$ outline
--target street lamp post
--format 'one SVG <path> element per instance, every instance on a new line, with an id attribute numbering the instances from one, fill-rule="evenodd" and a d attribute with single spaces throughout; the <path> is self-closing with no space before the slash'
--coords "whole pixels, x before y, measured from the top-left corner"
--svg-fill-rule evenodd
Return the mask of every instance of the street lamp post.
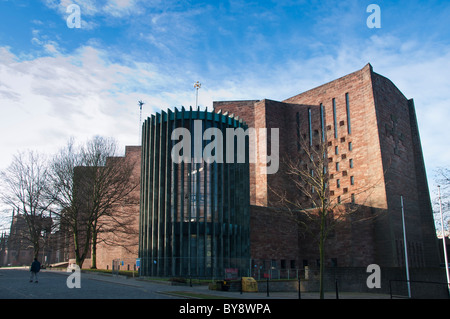
<path id="1" fill-rule="evenodd" d="M 449 292 L 450 294 L 450 279 L 448 261 L 447 256 L 445 235 L 444 228 L 444 223 L 443 219 L 442 206 L 440 190 L 440 186 L 438 184 L 438 192 L 440 208 L 441 227 L 443 244 L 443 249 L 445 265 L 447 280 L 447 284 Z"/>
<path id="2" fill-rule="evenodd" d="M 408 252 L 407 247 L 406 234 L 405 217 L 404 213 L 403 196 L 401 196 L 401 206 L 402 214 L 403 234 L 404 246 L 405 256 L 406 276 L 407 280 L 408 296 L 410 299 L 411 297 L 411 291 L 410 282 L 409 271 Z"/>

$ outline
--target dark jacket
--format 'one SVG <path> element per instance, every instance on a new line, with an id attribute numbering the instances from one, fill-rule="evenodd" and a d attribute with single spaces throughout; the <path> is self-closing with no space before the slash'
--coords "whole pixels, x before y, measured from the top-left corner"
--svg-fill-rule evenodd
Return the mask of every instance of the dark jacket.
<path id="1" fill-rule="evenodd" d="M 37 261 L 36 259 L 32 262 L 30 270 L 32 272 L 36 272 L 36 273 L 40 271 L 40 265 L 39 261 Z"/>

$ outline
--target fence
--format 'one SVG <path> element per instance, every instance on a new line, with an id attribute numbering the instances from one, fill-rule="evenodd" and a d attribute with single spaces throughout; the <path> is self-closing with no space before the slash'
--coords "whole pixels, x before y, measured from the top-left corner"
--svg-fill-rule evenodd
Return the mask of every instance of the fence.
<path id="1" fill-rule="evenodd" d="M 389 291 L 391 299 L 398 298 L 430 299 L 450 299 L 450 292 L 447 283 L 424 281 L 391 280 L 389 280 Z M 409 284 L 409 291 L 408 288 L 408 282 Z"/>
<path id="2" fill-rule="evenodd" d="M 244 277 L 253 277 L 256 279 L 295 279 L 301 276 L 305 279 L 305 273 L 304 269 L 285 267 L 282 263 L 277 263 L 272 260 L 260 260 L 236 258 L 203 257 L 199 258 L 172 257 L 174 258 L 140 258 L 140 265 L 139 274 L 143 276 L 175 277 L 213 279 L 222 279 L 228 276 L 237 278 Z"/>
<path id="3" fill-rule="evenodd" d="M 112 274 L 114 275 L 118 275 L 120 270 L 121 271 L 136 271 L 137 269 L 136 263 L 136 259 L 127 258 L 127 259 L 121 258 L 123 259 L 113 259 L 112 262 Z"/>

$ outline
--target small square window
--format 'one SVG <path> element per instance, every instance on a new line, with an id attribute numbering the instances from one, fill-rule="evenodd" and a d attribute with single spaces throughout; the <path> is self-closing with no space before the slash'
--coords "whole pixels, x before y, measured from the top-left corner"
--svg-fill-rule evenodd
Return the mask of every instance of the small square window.
<path id="1" fill-rule="evenodd" d="M 296 267 L 296 261 L 294 260 L 290 260 L 290 267 L 291 269 L 295 269 Z"/>

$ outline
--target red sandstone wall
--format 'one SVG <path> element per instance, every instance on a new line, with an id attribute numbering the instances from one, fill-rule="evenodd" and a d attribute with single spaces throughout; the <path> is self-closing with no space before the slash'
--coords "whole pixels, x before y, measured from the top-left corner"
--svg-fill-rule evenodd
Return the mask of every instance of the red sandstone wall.
<path id="1" fill-rule="evenodd" d="M 360 70 L 280 102 L 270 100 L 231 102 L 215 102 L 215 108 L 227 110 L 244 118 L 249 125 L 255 127 L 280 128 L 280 169 L 284 158 L 297 155 L 299 139 L 307 134 L 307 108 L 312 110 L 312 135 L 321 134 L 320 105 L 324 106 L 325 130 L 329 161 L 328 172 L 334 176 L 329 185 L 335 196 L 349 199 L 352 193 L 357 204 L 371 207 L 367 213 L 379 216 L 363 226 L 355 226 L 351 223 L 344 223 L 336 230 L 335 237 L 328 241 L 327 258 L 337 258 L 339 266 L 364 266 L 375 261 L 382 266 L 402 266 L 403 245 L 401 223 L 400 195 L 404 195 L 408 228 L 407 232 L 411 266 L 435 266 L 437 257 L 425 171 L 413 103 L 407 100 L 391 81 L 373 72 L 369 64 Z M 252 205 L 252 242 L 252 258 L 281 258 L 287 252 L 277 251 L 275 245 L 285 245 L 287 238 L 279 241 L 273 229 L 267 229 L 263 225 L 271 224 L 276 217 L 267 212 L 261 213 Z M 272 175 L 260 174 L 258 166 L 252 166 L 251 171 L 251 201 L 253 205 L 270 206 L 277 201 L 269 189 L 292 190 L 282 172 Z M 317 249 L 310 238 L 300 238 L 300 254 L 297 258 L 310 262 L 318 256 Z M 346 93 L 349 98 L 351 132 L 350 133 L 347 114 Z M 281 228 L 277 226 L 278 236 L 285 236 Z M 336 120 L 333 112 L 333 99 L 336 106 Z M 267 238 L 260 234 L 260 230 L 267 231 Z M 337 188 L 337 177 L 341 184 Z M 296 120 L 298 113 L 301 123 Z M 335 166 L 339 162 L 339 172 Z M 336 146 L 339 152 L 335 154 Z"/>
<path id="2" fill-rule="evenodd" d="M 351 194 L 353 190 L 357 195 L 364 189 L 370 188 L 370 197 L 368 192 L 355 196 L 356 203 L 379 208 L 387 208 L 386 193 L 384 186 L 383 171 L 376 113 L 373 100 L 373 93 L 371 79 L 372 69 L 370 65 L 366 65 L 363 69 L 328 83 L 285 100 L 284 102 L 313 105 L 324 104 L 326 139 L 329 144 L 329 156 L 332 160 L 329 170 L 330 174 L 336 174 L 336 163 L 339 162 L 339 171 L 347 171 L 347 178 L 340 178 L 340 187 L 331 188 L 336 183 L 330 184 L 330 188 L 334 191 L 335 196 L 343 196 L 344 188 Z M 350 112 L 351 134 L 348 133 L 348 127 L 345 94 L 349 95 Z M 332 102 L 335 98 L 336 110 L 337 138 L 333 137 L 335 129 Z M 335 155 L 334 150 L 337 145 L 340 154 Z M 350 184 L 350 176 L 354 176 L 354 185 Z M 348 150 L 350 141 L 352 145 L 352 150 Z M 353 160 L 353 168 L 350 167 L 350 160 Z M 316 124 L 316 129 L 321 127 Z"/>
<path id="3" fill-rule="evenodd" d="M 121 208 L 121 214 L 125 213 L 131 232 L 122 232 L 118 231 L 113 233 L 106 233 L 100 234 L 100 238 L 97 250 L 97 269 L 112 269 L 112 259 L 120 259 L 125 261 L 124 266 L 120 268 L 128 270 L 128 264 L 130 264 L 130 271 L 134 268 L 132 263 L 138 256 L 139 234 L 139 222 L 140 184 L 140 170 L 141 146 L 127 146 L 125 157 L 119 159 L 128 162 L 134 162 L 134 170 L 132 174 L 132 181 L 138 186 L 124 199 L 124 203 Z M 109 245 L 102 241 L 110 243 Z"/>
<path id="4" fill-rule="evenodd" d="M 218 101 L 213 102 L 213 107 L 215 112 L 218 112 L 219 110 L 223 110 L 223 112 L 229 112 L 229 114 L 234 114 L 240 118 L 242 118 L 249 127 L 255 127 L 254 103 L 258 102 L 260 100 L 249 100 L 247 101 Z M 249 168 L 250 186 L 250 202 L 252 205 L 256 204 L 256 188 L 255 165 L 251 163 Z"/>

